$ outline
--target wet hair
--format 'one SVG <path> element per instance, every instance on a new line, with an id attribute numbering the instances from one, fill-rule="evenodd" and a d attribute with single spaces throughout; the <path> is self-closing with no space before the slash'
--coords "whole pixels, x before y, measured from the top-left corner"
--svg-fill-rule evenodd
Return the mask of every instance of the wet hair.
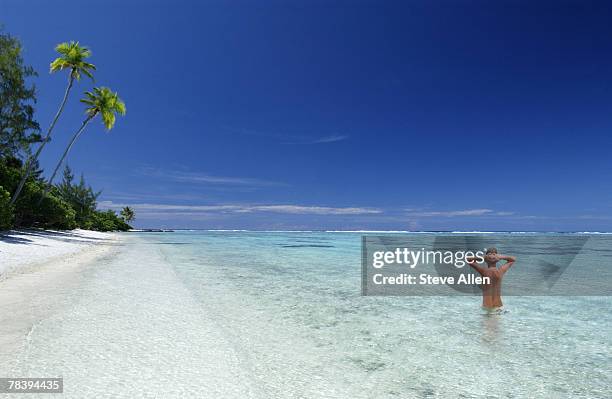
<path id="1" fill-rule="evenodd" d="M 492 247 L 487 249 L 485 254 L 487 255 L 493 253 L 497 254 L 498 252 L 496 248 L 494 247 Z"/>

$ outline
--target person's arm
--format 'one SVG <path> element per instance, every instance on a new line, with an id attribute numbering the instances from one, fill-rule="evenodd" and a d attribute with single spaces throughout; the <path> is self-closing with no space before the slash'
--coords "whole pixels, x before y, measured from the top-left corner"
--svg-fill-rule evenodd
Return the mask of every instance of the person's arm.
<path id="1" fill-rule="evenodd" d="M 505 274 L 509 269 L 515 262 L 517 258 L 513 256 L 501 255 L 499 257 L 500 260 L 504 260 L 507 262 L 500 267 L 500 271 Z"/>
<path id="2" fill-rule="evenodd" d="M 484 269 L 478 265 L 478 264 L 475 257 L 469 257 L 467 258 L 466 259 L 467 263 L 480 274 L 483 275 Z"/>

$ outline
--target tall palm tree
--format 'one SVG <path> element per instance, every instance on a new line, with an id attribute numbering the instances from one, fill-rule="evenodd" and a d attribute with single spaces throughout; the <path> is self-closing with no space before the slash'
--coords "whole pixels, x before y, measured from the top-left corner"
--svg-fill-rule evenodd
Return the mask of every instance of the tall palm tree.
<path id="1" fill-rule="evenodd" d="M 133 209 L 131 207 L 127 206 L 123 208 L 122 209 L 120 213 L 126 223 L 128 223 L 132 222 L 135 218 L 135 213 Z"/>
<path id="2" fill-rule="evenodd" d="M 40 154 L 45 146 L 50 140 L 52 132 L 63 110 L 75 80 L 79 81 L 82 74 L 94 80 L 92 72 L 96 69 L 95 65 L 84 61 L 91 56 L 91 51 L 86 47 L 80 46 L 78 42 L 71 41 L 58 44 L 55 49 L 60 55 L 50 65 L 50 73 L 52 73 L 66 69 L 70 70 L 68 78 L 68 84 L 63 98 L 59 108 L 48 129 L 45 137 L 34 155 L 27 160 L 24 174 L 21 179 L 17 188 L 11 199 L 10 204 L 14 204 L 18 198 Z"/>
<path id="3" fill-rule="evenodd" d="M 118 94 L 105 87 L 95 87 L 92 92 L 85 92 L 85 98 L 79 100 L 88 106 L 85 112 L 87 115 L 80 128 L 76 131 L 59 161 L 51 177 L 40 201 L 46 196 L 57 173 L 71 149 L 90 121 L 98 115 L 100 115 L 103 123 L 107 130 L 111 130 L 115 124 L 116 114 L 125 115 L 126 109 L 124 102 L 118 96 Z"/>

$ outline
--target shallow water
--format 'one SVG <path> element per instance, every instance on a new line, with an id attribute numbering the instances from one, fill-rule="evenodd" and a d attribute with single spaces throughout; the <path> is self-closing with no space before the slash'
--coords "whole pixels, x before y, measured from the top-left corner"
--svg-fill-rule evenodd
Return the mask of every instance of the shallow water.
<path id="1" fill-rule="evenodd" d="M 481 314 L 479 297 L 360 297 L 360 234 L 344 233 L 177 232 L 128 235 L 119 253 L 82 270 L 81 284 L 60 296 L 58 310 L 41 319 L 29 334 L 26 349 L 16 354 L 16 362 L 7 369 L 0 365 L 1 376 L 63 376 L 65 397 L 345 398 L 498 397 L 505 398 L 608 397 L 612 379 L 612 297 L 505 297 L 507 313 L 498 317 Z"/>

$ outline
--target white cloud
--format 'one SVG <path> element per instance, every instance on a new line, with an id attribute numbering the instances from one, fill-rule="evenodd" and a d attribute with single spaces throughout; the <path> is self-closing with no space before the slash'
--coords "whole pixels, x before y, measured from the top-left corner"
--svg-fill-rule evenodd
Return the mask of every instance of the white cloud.
<path id="1" fill-rule="evenodd" d="M 491 209 L 482 208 L 480 209 L 468 209 L 464 210 L 444 211 L 416 211 L 413 209 L 407 209 L 407 215 L 417 217 L 449 217 L 472 216 L 506 216 L 513 215 L 513 212 L 497 212 Z"/>
<path id="2" fill-rule="evenodd" d="M 329 143 L 336 142 L 345 140 L 349 138 L 349 136 L 348 135 L 344 135 L 334 134 L 335 135 L 325 136 L 327 137 L 322 137 L 311 142 L 314 144 L 327 143 Z"/>
<path id="3" fill-rule="evenodd" d="M 228 126 L 224 126 L 223 128 L 228 131 L 244 135 L 261 137 L 275 139 L 283 142 L 287 144 L 320 144 L 331 143 L 345 140 L 349 138 L 349 135 L 343 134 L 333 134 L 325 136 L 316 137 L 300 134 L 293 134 L 269 132 L 258 131 L 253 129 L 235 128 Z"/>
<path id="4" fill-rule="evenodd" d="M 184 183 L 205 184 L 218 185 L 241 186 L 255 187 L 274 186 L 286 186 L 286 184 L 278 182 L 246 177 L 239 177 L 217 176 L 202 172 L 196 172 L 172 170 L 164 170 L 155 168 L 145 167 L 139 170 L 140 174 L 147 176 Z"/>
<path id="5" fill-rule="evenodd" d="M 289 205 L 265 205 L 263 206 L 256 206 L 250 207 L 253 211 L 270 212 L 296 214 L 306 214 L 329 215 L 351 215 L 374 214 L 379 214 L 383 212 L 380 209 L 352 207 L 331 207 L 311 206 Z"/>
<path id="6" fill-rule="evenodd" d="M 132 207 L 140 215 L 158 216 L 162 214 L 187 215 L 191 216 L 209 214 L 215 214 L 232 213 L 236 214 L 245 213 L 264 213 L 266 212 L 288 214 L 335 215 L 356 215 L 379 214 L 383 211 L 375 208 L 345 207 L 334 207 L 314 206 L 292 205 L 287 204 L 279 205 L 243 205 L 229 204 L 207 205 L 187 205 L 165 204 L 137 203 L 132 204 L 118 203 L 111 201 L 101 201 L 99 204 L 101 208 L 118 210 L 126 206 Z"/>

